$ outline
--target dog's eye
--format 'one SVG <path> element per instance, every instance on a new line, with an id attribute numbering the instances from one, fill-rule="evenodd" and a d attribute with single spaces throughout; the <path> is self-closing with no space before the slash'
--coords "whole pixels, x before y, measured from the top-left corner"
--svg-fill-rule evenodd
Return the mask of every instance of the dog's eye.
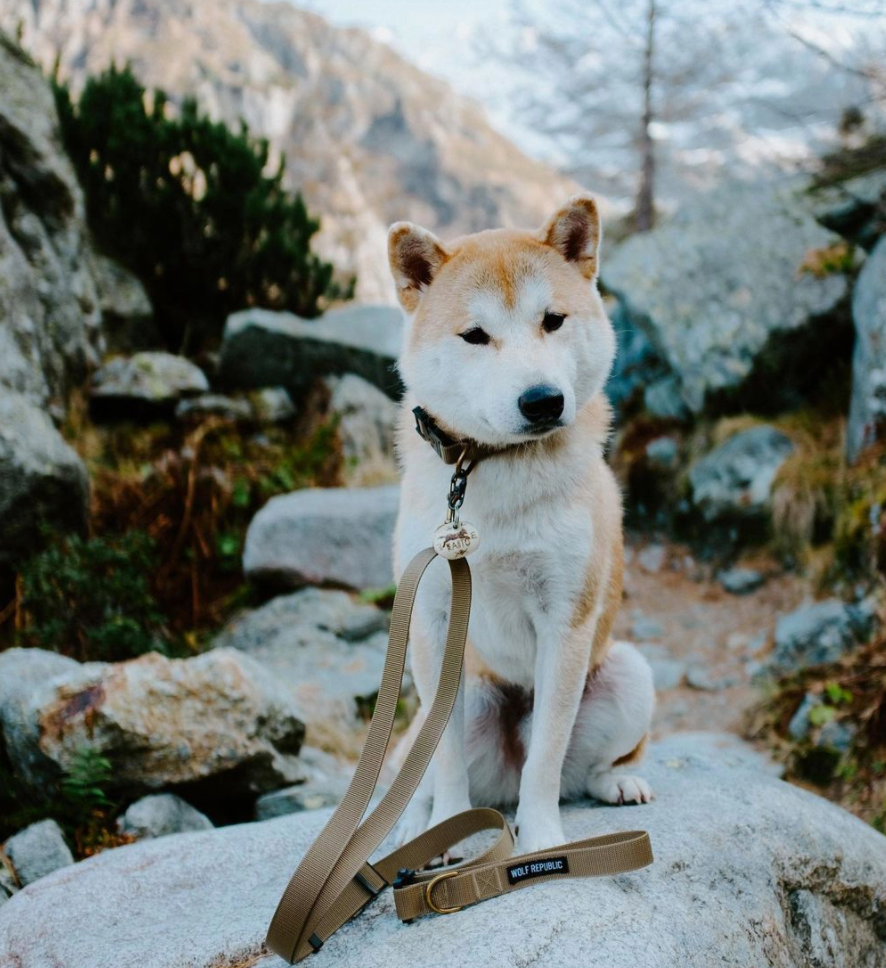
<path id="1" fill-rule="evenodd" d="M 490 341 L 490 336 L 481 328 L 475 327 L 460 334 L 461 338 L 473 345 L 487 345 Z"/>
<path id="2" fill-rule="evenodd" d="M 562 326 L 567 314 L 547 312 L 544 316 L 542 325 L 545 332 L 550 333 L 554 332 Z"/>

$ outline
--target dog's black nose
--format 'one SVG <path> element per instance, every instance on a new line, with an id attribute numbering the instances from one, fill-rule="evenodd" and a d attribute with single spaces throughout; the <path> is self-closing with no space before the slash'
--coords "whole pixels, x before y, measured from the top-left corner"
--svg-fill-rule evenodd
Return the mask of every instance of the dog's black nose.
<path id="1" fill-rule="evenodd" d="M 539 385 L 530 388 L 523 393 L 518 400 L 518 405 L 521 413 L 531 424 L 538 424 L 554 422 L 561 416 L 564 406 L 564 396 L 555 388 L 548 385 Z"/>

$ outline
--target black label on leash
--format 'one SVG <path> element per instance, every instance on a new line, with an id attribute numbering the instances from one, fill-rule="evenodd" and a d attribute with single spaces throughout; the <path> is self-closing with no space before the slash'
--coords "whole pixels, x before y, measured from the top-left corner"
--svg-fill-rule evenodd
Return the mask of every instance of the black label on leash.
<path id="1" fill-rule="evenodd" d="M 569 872 L 568 857 L 562 857 L 550 858 L 527 862 L 507 868 L 508 880 L 511 886 L 533 878 L 558 874 L 565 874 Z"/>

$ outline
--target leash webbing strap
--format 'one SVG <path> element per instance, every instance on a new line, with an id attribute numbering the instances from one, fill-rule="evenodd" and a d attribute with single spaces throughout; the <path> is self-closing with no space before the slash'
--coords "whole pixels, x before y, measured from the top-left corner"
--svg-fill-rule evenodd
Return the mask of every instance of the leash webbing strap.
<path id="1" fill-rule="evenodd" d="M 634 870 L 653 861 L 648 835 L 643 832 L 616 833 L 571 843 L 542 852 L 512 857 L 513 838 L 504 816 L 489 808 L 467 810 L 442 822 L 373 864 L 367 860 L 392 830 L 422 778 L 451 715 L 461 679 L 471 600 L 471 573 L 465 559 L 449 560 L 452 584 L 452 603 L 438 689 L 426 718 L 395 780 L 372 812 L 363 819 L 376 785 L 393 727 L 402 684 L 410 622 L 419 582 L 436 553 L 431 547 L 419 553 L 406 568 L 396 592 L 381 686 L 366 741 L 348 791 L 302 860 L 288 884 L 268 929 L 267 947 L 292 964 L 318 950 L 329 936 L 363 909 L 387 886 L 394 885 L 397 914 L 404 921 L 432 912 L 447 913 L 520 887 L 563 876 L 598 876 Z M 495 845 L 465 864 L 440 871 L 423 871 L 419 869 L 473 833 L 492 829 L 500 832 Z"/>

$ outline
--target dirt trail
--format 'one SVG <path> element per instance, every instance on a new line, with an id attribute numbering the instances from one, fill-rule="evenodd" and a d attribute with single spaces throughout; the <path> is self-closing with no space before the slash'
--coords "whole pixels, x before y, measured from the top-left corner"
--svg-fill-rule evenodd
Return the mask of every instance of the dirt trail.
<path id="1" fill-rule="evenodd" d="M 798 607 L 809 593 L 805 582 L 795 576 L 775 573 L 771 563 L 767 567 L 772 574 L 759 590 L 741 597 L 725 591 L 708 566 L 699 564 L 684 547 L 633 540 L 628 545 L 624 603 L 616 625 L 616 637 L 635 642 L 651 662 L 656 679 L 658 704 L 653 731 L 654 738 L 676 731 L 701 729 L 741 732 L 744 713 L 762 694 L 751 682 L 753 671 L 769 647 L 777 616 Z M 767 562 L 754 564 L 766 574 Z"/>

